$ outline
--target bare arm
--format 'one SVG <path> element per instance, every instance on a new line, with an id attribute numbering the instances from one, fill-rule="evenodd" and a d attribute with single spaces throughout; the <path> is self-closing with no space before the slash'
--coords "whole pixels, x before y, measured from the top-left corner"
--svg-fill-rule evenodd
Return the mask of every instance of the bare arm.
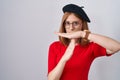
<path id="1" fill-rule="evenodd" d="M 72 39 L 68 47 L 69 48 L 67 48 L 65 53 L 57 65 L 48 75 L 48 80 L 59 80 L 61 76 L 66 63 L 71 57 L 72 56 L 75 45 L 75 41 L 73 40 Z"/>
<path id="2" fill-rule="evenodd" d="M 105 48 L 106 48 L 107 52 L 107 54 L 112 54 L 117 52 L 120 51 L 120 43 L 117 41 L 113 39 L 102 35 L 91 33 L 90 33 L 88 37 L 89 40 L 94 42 Z M 84 37 L 86 33 L 83 31 L 76 31 L 78 32 L 70 33 L 55 33 L 58 34 L 60 36 L 62 36 L 68 38 L 77 38 Z"/>
<path id="3" fill-rule="evenodd" d="M 117 41 L 113 39 L 102 35 L 92 33 L 90 34 L 89 34 L 88 38 L 89 40 L 94 42 L 104 47 L 105 49 L 106 47 L 107 53 L 108 54 L 112 54 L 118 52 L 120 49 L 120 43 Z"/>

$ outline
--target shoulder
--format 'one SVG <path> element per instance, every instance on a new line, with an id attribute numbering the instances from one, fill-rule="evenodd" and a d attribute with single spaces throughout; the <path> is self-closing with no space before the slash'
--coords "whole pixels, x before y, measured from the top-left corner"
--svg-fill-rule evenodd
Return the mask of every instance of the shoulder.
<path id="1" fill-rule="evenodd" d="M 94 42 L 90 42 L 90 44 L 88 45 L 95 47 L 103 47 L 98 44 Z"/>
<path id="2" fill-rule="evenodd" d="M 89 45 L 91 49 L 91 50 L 100 52 L 101 51 L 106 51 L 106 49 L 100 45 L 94 42 L 91 42 Z"/>
<path id="3" fill-rule="evenodd" d="M 93 50 L 97 48 L 101 47 L 101 46 L 94 42 L 88 42 L 90 43 L 85 46 L 82 47 L 86 48 L 90 48 L 90 50 Z"/>
<path id="4" fill-rule="evenodd" d="M 56 47 L 65 46 L 59 41 L 55 41 L 51 43 L 50 46 L 51 47 Z"/>
<path id="5" fill-rule="evenodd" d="M 57 53 L 59 53 L 63 47 L 64 48 L 66 47 L 59 41 L 55 41 L 51 43 L 49 47 L 49 51 L 55 52 L 54 51 Z"/>

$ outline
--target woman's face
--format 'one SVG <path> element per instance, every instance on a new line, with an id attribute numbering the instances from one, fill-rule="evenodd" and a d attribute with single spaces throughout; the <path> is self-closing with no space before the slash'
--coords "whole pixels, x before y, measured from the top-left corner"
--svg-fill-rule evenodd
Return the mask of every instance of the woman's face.
<path id="1" fill-rule="evenodd" d="M 70 14 L 67 19 L 66 19 L 64 24 L 66 32 L 69 33 L 82 30 L 82 20 L 77 17 L 73 14 Z"/>

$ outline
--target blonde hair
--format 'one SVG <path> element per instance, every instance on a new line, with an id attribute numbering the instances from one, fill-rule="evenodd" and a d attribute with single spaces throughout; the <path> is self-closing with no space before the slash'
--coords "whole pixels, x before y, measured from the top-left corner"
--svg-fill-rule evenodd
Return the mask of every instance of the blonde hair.
<path id="1" fill-rule="evenodd" d="M 59 31 L 61 33 L 66 33 L 66 32 L 64 24 L 65 21 L 70 14 L 73 14 L 81 20 L 82 20 L 82 31 L 85 30 L 89 30 L 88 26 L 87 21 L 83 20 L 80 16 L 74 13 L 69 12 L 65 12 L 62 18 L 61 25 Z M 59 39 L 61 43 L 67 46 L 69 44 L 70 40 L 70 39 L 63 37 L 59 36 Z M 79 38 L 79 42 L 78 43 L 83 46 L 87 45 L 89 42 L 90 41 L 83 38 Z"/>

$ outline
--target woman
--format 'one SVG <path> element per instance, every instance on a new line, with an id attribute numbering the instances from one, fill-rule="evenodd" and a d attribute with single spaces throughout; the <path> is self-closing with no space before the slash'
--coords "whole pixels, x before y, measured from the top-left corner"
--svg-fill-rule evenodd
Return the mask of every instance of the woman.
<path id="1" fill-rule="evenodd" d="M 74 4 L 69 4 L 65 6 L 64 5 L 63 10 L 64 14 L 62 20 L 60 30 L 60 31 L 55 33 L 58 35 L 59 35 L 59 41 L 57 41 L 51 44 L 49 49 L 48 64 L 48 80 L 88 80 L 88 74 L 91 64 L 95 58 L 102 56 L 109 56 L 119 51 L 120 49 L 120 43 L 108 37 L 102 35 L 96 34 L 90 32 L 88 27 L 87 22 L 90 22 L 90 20 L 87 15 L 83 10 L 82 8 Z M 109 41 L 109 45 L 108 43 Z"/>

